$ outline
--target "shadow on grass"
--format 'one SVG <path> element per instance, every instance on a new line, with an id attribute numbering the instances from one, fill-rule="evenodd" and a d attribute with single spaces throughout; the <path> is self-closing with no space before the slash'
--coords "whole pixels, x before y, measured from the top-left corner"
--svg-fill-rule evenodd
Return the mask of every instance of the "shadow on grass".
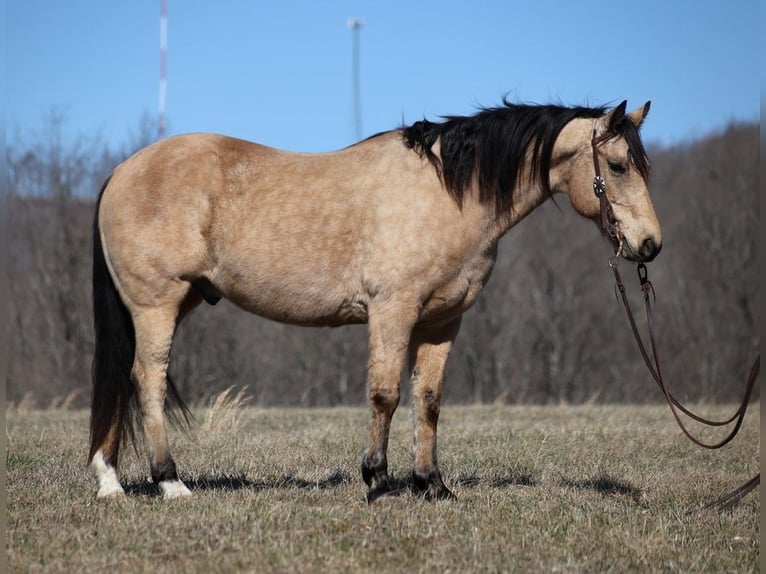
<path id="1" fill-rule="evenodd" d="M 227 476 L 188 478 L 182 478 L 183 482 L 192 492 L 253 490 L 258 491 L 284 489 L 325 489 L 336 488 L 353 481 L 348 473 L 337 471 L 325 478 L 314 481 L 308 480 L 291 475 L 285 475 L 265 480 L 251 480 L 243 476 Z M 123 485 L 127 495 L 159 496 L 159 489 L 157 485 L 148 482 L 134 482 Z"/>
<path id="2" fill-rule="evenodd" d="M 642 491 L 627 482 L 617 479 L 607 474 L 603 473 L 594 477 L 582 480 L 563 479 L 559 482 L 562 487 L 582 490 L 591 490 L 606 496 L 625 496 L 637 503 L 642 500 Z M 458 476 L 454 482 L 464 488 L 470 488 L 485 487 L 501 489 L 517 486 L 535 487 L 540 486 L 538 479 L 530 472 L 523 470 L 508 469 L 506 473 L 495 473 L 491 476 L 483 477 L 472 474 L 463 474 Z"/>
<path id="3" fill-rule="evenodd" d="M 486 477 L 480 477 L 475 474 L 463 474 L 458 476 L 454 483 L 465 488 L 474 488 L 482 486 L 486 486 L 499 489 L 508 488 L 514 486 L 524 486 L 533 487 L 538 485 L 538 481 L 531 472 L 510 470 L 504 474 L 497 473 L 492 476 Z"/>
<path id="4" fill-rule="evenodd" d="M 217 491 L 222 492 L 244 490 L 260 491 L 285 489 L 320 490 L 336 488 L 355 482 L 356 478 L 343 471 L 336 471 L 321 480 L 307 480 L 290 474 L 263 480 L 251 480 L 242 475 L 189 478 L 182 479 L 192 492 Z M 561 486 L 580 490 L 591 490 L 606 496 L 627 496 L 638 504 L 643 496 L 641 490 L 628 483 L 605 474 L 601 474 L 594 477 L 582 480 L 564 479 L 560 481 Z M 540 484 L 531 472 L 509 470 L 507 474 L 497 473 L 487 477 L 481 477 L 474 474 L 461 474 L 454 481 L 454 485 L 466 488 L 488 487 L 498 489 L 504 489 L 516 486 L 536 487 Z M 384 497 L 397 497 L 407 493 L 418 494 L 410 476 L 402 478 L 390 477 L 391 490 Z M 143 496 L 159 496 L 159 488 L 154 484 L 147 481 L 128 483 L 124 485 L 125 494 Z"/>
<path id="5" fill-rule="evenodd" d="M 606 474 L 601 474 L 592 478 L 581 480 L 572 480 L 566 479 L 562 480 L 561 484 L 566 487 L 582 490 L 592 490 L 606 496 L 628 496 L 636 503 L 640 502 L 642 495 L 641 490 L 624 481 L 617 479 Z"/>

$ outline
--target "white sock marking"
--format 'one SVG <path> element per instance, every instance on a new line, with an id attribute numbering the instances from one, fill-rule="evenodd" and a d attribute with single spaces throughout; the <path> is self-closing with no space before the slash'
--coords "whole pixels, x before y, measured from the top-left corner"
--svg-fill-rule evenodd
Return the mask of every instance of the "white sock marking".
<path id="1" fill-rule="evenodd" d="M 191 491 L 187 488 L 183 482 L 179 480 L 172 480 L 168 481 L 160 481 L 159 486 L 160 490 L 164 499 L 168 500 L 170 499 L 182 497 L 187 497 L 192 495 Z"/>
<path id="2" fill-rule="evenodd" d="M 118 480 L 115 468 L 106 462 L 101 451 L 102 450 L 98 450 L 92 460 L 90 466 L 98 482 L 98 487 L 97 498 L 102 498 L 112 496 L 119 496 L 124 495 L 124 491 Z"/>

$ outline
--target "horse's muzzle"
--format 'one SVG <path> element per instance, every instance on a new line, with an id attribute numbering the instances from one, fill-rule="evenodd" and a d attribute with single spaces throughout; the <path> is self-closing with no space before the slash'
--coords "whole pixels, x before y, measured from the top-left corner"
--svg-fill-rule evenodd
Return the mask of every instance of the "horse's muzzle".
<path id="1" fill-rule="evenodd" d="M 642 263 L 646 263 L 657 257 L 657 256 L 662 248 L 662 243 L 656 243 L 650 236 L 643 241 L 636 255 L 635 260 Z"/>
<path id="2" fill-rule="evenodd" d="M 625 257 L 630 260 L 638 262 L 650 262 L 658 255 L 662 247 L 661 243 L 657 244 L 653 238 L 645 238 L 637 252 L 628 244 L 626 244 Z"/>

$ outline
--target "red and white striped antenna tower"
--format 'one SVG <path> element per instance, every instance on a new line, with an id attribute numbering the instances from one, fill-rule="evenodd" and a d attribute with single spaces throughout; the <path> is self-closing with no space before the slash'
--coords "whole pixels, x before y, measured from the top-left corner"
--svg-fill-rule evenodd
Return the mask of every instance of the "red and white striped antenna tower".
<path id="1" fill-rule="evenodd" d="M 167 81 L 167 0 L 160 0 L 160 78 L 158 108 L 158 139 L 162 139 L 165 137 L 167 124 L 166 119 L 166 103 Z"/>

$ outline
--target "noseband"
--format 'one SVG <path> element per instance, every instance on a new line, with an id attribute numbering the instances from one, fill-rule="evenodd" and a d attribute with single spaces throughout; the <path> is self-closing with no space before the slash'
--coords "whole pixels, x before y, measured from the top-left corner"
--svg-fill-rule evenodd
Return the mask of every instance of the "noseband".
<path id="1" fill-rule="evenodd" d="M 618 267 L 619 260 L 623 247 L 623 237 L 606 192 L 606 182 L 601 173 L 598 156 L 598 145 L 615 136 L 615 132 L 607 131 L 598 137 L 595 127 L 591 141 L 594 169 L 593 190 L 600 202 L 600 223 L 602 229 L 612 242 L 616 254 L 609 259 L 609 266 L 613 271 L 615 282 L 641 355 L 650 373 L 662 392 L 678 425 L 686 436 L 697 445 L 707 449 L 718 449 L 730 442 L 738 432 L 743 421 L 760 369 L 760 354 L 756 359 L 750 371 L 743 399 L 733 416 L 725 420 L 713 420 L 702 417 L 685 408 L 668 389 L 661 371 L 654 331 L 654 323 L 651 304 L 655 298 L 654 289 L 648 278 L 648 271 L 644 263 L 638 263 L 637 270 L 646 312 L 651 354 L 645 345 L 636 323 Z M 720 442 L 706 443 L 693 436 L 680 418 L 679 411 L 690 418 L 707 426 L 719 427 L 735 424 L 732 429 Z M 724 508 L 734 504 L 760 484 L 760 473 L 734 491 L 703 507 L 708 508 L 714 506 Z"/>

